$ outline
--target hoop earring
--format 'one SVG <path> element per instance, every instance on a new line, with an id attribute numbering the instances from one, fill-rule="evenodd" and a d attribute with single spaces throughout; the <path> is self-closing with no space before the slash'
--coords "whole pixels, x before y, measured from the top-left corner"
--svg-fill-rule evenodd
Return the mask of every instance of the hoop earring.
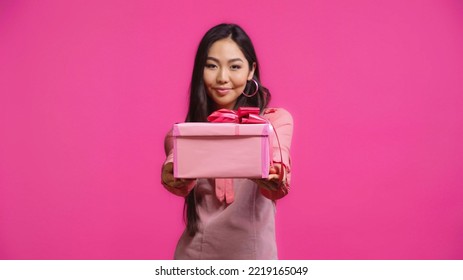
<path id="1" fill-rule="evenodd" d="M 243 91 L 242 94 L 247 97 L 249 98 L 252 97 L 258 92 L 259 86 L 256 80 L 254 79 L 251 80 L 255 83 L 256 87 L 255 91 L 251 94 L 248 94 Z"/>

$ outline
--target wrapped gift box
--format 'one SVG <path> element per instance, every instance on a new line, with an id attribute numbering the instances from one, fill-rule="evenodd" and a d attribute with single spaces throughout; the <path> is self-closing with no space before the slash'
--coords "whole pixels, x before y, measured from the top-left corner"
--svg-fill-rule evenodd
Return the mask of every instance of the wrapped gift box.
<path id="1" fill-rule="evenodd" d="M 181 123 L 175 124 L 173 128 L 174 150 L 174 177 L 179 178 L 268 178 L 270 163 L 270 155 L 271 147 L 269 135 L 271 126 L 267 123 L 263 124 L 210 123 L 191 122 L 189 123 Z"/>

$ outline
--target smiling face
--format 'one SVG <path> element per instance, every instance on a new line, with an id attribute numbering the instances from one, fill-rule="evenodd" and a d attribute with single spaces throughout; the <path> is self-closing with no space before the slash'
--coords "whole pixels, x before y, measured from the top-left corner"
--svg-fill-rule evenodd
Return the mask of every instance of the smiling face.
<path id="1" fill-rule="evenodd" d="M 247 60 L 237 44 L 231 38 L 224 38 L 213 43 L 209 50 L 207 59 L 204 70 L 203 77 L 208 96 L 212 98 L 216 105 L 217 109 L 225 108 L 232 110 L 239 96 L 241 95 L 245 88 L 247 81 L 251 80 L 253 76 L 255 68 L 255 62 L 252 66 L 252 69 L 250 69 L 248 60 Z"/>

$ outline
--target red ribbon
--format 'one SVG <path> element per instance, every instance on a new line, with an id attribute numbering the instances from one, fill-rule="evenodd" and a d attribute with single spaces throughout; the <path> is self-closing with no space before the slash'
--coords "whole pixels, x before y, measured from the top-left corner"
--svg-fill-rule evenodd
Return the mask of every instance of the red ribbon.
<path id="1" fill-rule="evenodd" d="M 209 115 L 207 119 L 209 122 L 228 123 L 250 124 L 254 124 L 267 123 L 268 121 L 259 115 L 260 109 L 257 107 L 241 107 L 236 111 L 228 109 L 220 109 L 216 111 Z"/>

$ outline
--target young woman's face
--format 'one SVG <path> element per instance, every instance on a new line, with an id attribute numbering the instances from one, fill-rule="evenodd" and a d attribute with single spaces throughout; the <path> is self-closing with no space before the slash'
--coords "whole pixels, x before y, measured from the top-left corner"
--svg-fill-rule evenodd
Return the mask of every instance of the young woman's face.
<path id="1" fill-rule="evenodd" d="M 245 88 L 247 81 L 252 79 L 255 68 L 255 63 L 250 70 L 249 63 L 236 43 L 231 38 L 226 38 L 217 41 L 210 47 L 204 71 L 203 77 L 207 93 L 215 101 L 217 109 L 224 108 L 229 109 L 233 109 L 237 99 L 242 93 Z"/>

